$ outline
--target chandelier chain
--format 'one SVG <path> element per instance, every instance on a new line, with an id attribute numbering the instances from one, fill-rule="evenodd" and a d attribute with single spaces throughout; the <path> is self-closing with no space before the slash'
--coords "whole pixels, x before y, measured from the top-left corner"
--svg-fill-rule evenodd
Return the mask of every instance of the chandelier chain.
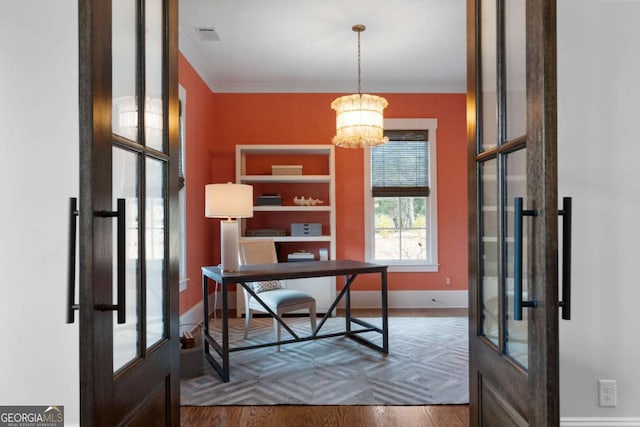
<path id="1" fill-rule="evenodd" d="M 361 57 L 360 36 L 360 32 L 357 33 L 358 41 L 358 94 L 361 95 Z"/>

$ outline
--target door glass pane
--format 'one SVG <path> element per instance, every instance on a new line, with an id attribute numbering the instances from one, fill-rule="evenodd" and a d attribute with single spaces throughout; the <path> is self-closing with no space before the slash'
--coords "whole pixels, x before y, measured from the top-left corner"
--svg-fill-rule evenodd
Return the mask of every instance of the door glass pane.
<path id="1" fill-rule="evenodd" d="M 138 124 L 138 113 L 136 91 L 136 55 L 137 51 L 136 34 L 136 0 L 112 0 L 112 7 L 112 35 L 112 95 L 113 99 L 112 122 L 113 133 L 137 142 Z"/>
<path id="2" fill-rule="evenodd" d="M 527 209 L 526 189 L 526 148 L 506 155 L 505 167 L 506 189 L 506 225 L 507 233 L 505 245 L 506 251 L 506 278 L 505 283 L 507 307 L 507 322 L 505 334 L 506 339 L 505 352 L 524 367 L 528 367 L 528 317 L 529 309 L 523 308 L 523 321 L 515 321 L 513 308 L 514 294 L 514 256 L 513 252 L 514 244 L 514 198 L 523 197 L 523 209 Z M 525 216 L 523 220 L 523 236 L 522 271 L 523 281 L 522 288 L 524 301 L 529 300 L 528 273 L 528 226 L 533 218 Z"/>
<path id="3" fill-rule="evenodd" d="M 481 278 L 482 314 L 483 318 L 482 325 L 482 333 L 497 346 L 499 341 L 499 306 L 500 302 L 498 290 L 498 211 L 497 174 L 497 162 L 495 158 L 480 164 L 481 182 L 480 207 L 481 221 L 480 225 L 481 239 L 480 255 L 481 259 Z"/>
<path id="4" fill-rule="evenodd" d="M 506 52 L 506 121 L 507 139 L 510 140 L 526 134 L 526 17 L 525 13 L 526 5 L 526 0 L 506 0 L 505 4 Z"/>
<path id="5" fill-rule="evenodd" d="M 114 372 L 140 355 L 138 317 L 139 273 L 139 236 L 138 213 L 139 205 L 138 154 L 115 147 L 111 150 L 113 154 L 112 171 L 113 201 L 114 211 L 117 207 L 117 199 L 124 198 L 126 211 L 125 222 L 126 232 L 125 236 L 126 324 L 117 324 L 117 313 L 114 313 L 114 335 L 113 339 L 114 363 Z M 117 223 L 113 219 L 113 302 L 117 302 Z"/>
<path id="6" fill-rule="evenodd" d="M 145 102 L 145 135 L 146 145 L 157 150 L 163 150 L 163 74 L 162 70 L 163 48 L 163 39 L 162 35 L 163 25 L 163 0 L 145 0 L 145 19 L 146 23 L 145 42 L 145 91 L 146 95 Z"/>
<path id="7" fill-rule="evenodd" d="M 481 68 L 481 88 L 479 89 L 481 96 L 481 100 L 482 152 L 497 146 L 498 115 L 497 114 L 497 64 L 496 60 L 497 56 L 496 33 L 497 35 L 496 4 L 495 0 L 480 1 L 481 7 L 481 20 L 480 24 L 481 30 L 480 38 Z"/>
<path id="8" fill-rule="evenodd" d="M 166 234 L 166 217 L 167 201 L 166 196 L 165 163 L 156 159 L 146 158 L 146 228 L 145 232 L 147 309 L 147 347 L 151 346 L 164 337 L 165 325 L 166 320 L 164 306 L 166 291 Z"/>

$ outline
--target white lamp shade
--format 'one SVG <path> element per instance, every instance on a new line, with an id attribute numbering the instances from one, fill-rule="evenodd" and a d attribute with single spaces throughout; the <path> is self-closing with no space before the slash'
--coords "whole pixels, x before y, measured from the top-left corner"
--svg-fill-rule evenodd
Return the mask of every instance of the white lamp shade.
<path id="1" fill-rule="evenodd" d="M 212 218 L 246 218 L 253 217 L 253 186 L 242 184 L 225 183 L 227 184 L 209 184 L 205 186 L 205 216 Z"/>

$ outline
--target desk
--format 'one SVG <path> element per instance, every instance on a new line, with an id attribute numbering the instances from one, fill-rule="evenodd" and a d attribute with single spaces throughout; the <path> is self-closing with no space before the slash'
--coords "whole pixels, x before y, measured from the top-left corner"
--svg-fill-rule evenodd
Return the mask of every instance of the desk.
<path id="1" fill-rule="evenodd" d="M 205 357 L 216 371 L 224 382 L 229 382 L 229 353 L 232 352 L 290 343 L 342 336 L 346 336 L 383 353 L 388 353 L 388 317 L 387 294 L 387 266 L 351 260 L 332 260 L 330 261 L 314 261 L 240 266 L 238 272 L 222 272 L 219 267 L 202 267 L 203 298 L 204 306 L 204 349 Z M 266 306 L 248 283 L 257 281 L 305 278 L 325 276 L 345 276 L 345 285 L 310 336 L 300 337 L 275 313 Z M 294 338 L 280 341 L 248 346 L 230 348 L 228 332 L 228 287 L 232 284 L 238 284 L 245 288 Z M 358 275 L 380 273 L 381 287 L 382 329 L 363 320 L 351 317 L 350 296 L 350 287 Z M 209 307 L 208 300 L 210 279 L 222 285 L 222 318 L 221 343 L 217 342 L 209 332 Z M 345 331 L 321 335 L 320 330 L 343 296 L 345 300 Z M 382 336 L 382 346 L 357 335 L 366 332 L 379 332 Z M 351 330 L 352 323 L 360 325 L 363 329 Z M 211 353 L 211 347 L 222 360 L 216 360 Z"/>

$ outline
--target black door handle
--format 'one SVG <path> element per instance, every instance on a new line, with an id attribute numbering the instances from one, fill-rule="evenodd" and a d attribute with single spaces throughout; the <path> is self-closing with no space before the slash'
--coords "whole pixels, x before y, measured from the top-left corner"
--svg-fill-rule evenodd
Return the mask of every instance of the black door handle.
<path id="1" fill-rule="evenodd" d="M 113 217 L 117 218 L 117 304 L 98 304 L 93 307 L 99 311 L 117 311 L 117 323 L 120 324 L 126 323 L 126 310 L 125 283 L 126 276 L 125 272 L 126 226 L 126 212 L 125 199 L 119 198 L 117 201 L 117 211 L 102 211 L 98 212 L 98 216 L 103 217 Z"/>
<path id="2" fill-rule="evenodd" d="M 564 197 L 562 209 L 558 211 L 558 214 L 563 217 L 562 242 L 563 246 L 562 251 L 562 299 L 559 304 L 562 310 L 561 316 L 563 320 L 571 320 L 571 254 L 572 224 L 572 197 Z"/>
<path id="3" fill-rule="evenodd" d="M 514 320 L 518 321 L 522 321 L 522 311 L 523 307 L 538 307 L 537 301 L 523 301 L 523 291 L 522 287 L 523 275 L 522 269 L 523 235 L 523 216 L 537 216 L 537 210 L 523 210 L 523 197 L 518 197 L 514 199 Z"/>
<path id="4" fill-rule="evenodd" d="M 77 209 L 77 198 L 69 198 L 69 228 L 68 251 L 68 263 L 67 286 L 67 296 L 66 319 L 66 323 L 70 324 L 75 322 L 75 310 L 79 310 L 79 305 L 75 303 L 75 282 L 76 250 L 77 228 L 77 219 L 79 212 Z"/>

